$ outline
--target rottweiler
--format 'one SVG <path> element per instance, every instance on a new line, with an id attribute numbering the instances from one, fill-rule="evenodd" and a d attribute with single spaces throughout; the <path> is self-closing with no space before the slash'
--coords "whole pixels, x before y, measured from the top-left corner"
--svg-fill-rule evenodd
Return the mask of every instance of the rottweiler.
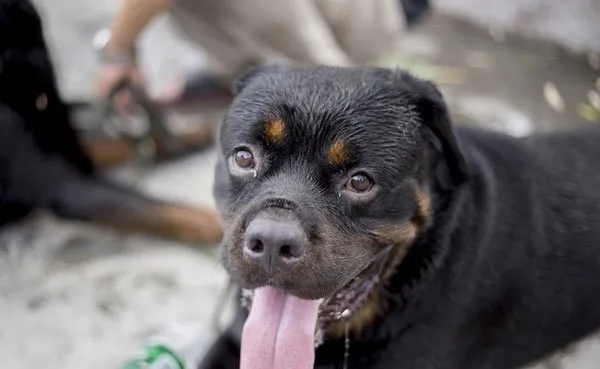
<path id="1" fill-rule="evenodd" d="M 377 369 L 516 369 L 544 359 L 600 330 L 600 126 L 543 133 L 519 139 L 473 127 L 453 125 L 442 95 L 435 85 L 403 71 L 370 67 L 358 68 L 270 66 L 253 70 L 235 82 L 236 96 L 222 124 L 214 193 L 226 230 L 221 247 L 222 263 L 239 289 L 240 303 L 234 323 L 217 339 L 199 367 L 203 369 L 272 369 L 326 368 Z"/>
<path id="2" fill-rule="evenodd" d="M 218 218 L 206 209 L 198 209 L 160 201 L 142 195 L 131 189 L 108 182 L 102 178 L 72 125 L 70 107 L 62 100 L 57 87 L 54 69 L 46 43 L 40 17 L 33 5 L 27 0 L 0 0 L 0 226 L 20 220 L 35 210 L 44 209 L 66 219 L 92 222 L 124 230 L 142 232 L 194 243 L 210 243 L 219 241 L 222 233 Z"/>

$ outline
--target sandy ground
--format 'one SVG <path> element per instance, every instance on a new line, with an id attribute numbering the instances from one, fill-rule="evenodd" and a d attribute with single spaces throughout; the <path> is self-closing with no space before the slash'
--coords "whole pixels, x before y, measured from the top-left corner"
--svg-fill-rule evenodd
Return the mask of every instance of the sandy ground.
<path id="1" fill-rule="evenodd" d="M 212 322 L 217 296 L 222 290 L 226 277 L 215 256 L 215 250 L 196 250 L 157 240 L 108 233 L 43 217 L 0 232 L 0 364 L 1 368 L 92 369 L 117 368 L 119 363 L 137 350 L 151 334 L 169 322 L 184 322 L 192 333 L 199 333 L 199 350 L 204 350 L 214 334 Z M 600 73 L 584 58 L 574 57 L 554 46 L 495 33 L 436 15 L 425 25 L 408 34 L 399 47 L 399 56 L 386 61 L 386 65 L 401 65 L 440 83 L 457 120 L 470 124 L 481 124 L 521 137 L 537 129 L 556 129 L 578 124 L 598 124 L 598 111 L 591 108 L 590 91 L 600 90 Z M 92 1 L 38 0 L 47 25 L 49 42 L 54 54 L 63 93 L 67 99 L 91 97 L 95 62 L 90 44 L 93 33 L 108 22 L 119 0 Z M 210 150 L 190 158 L 149 170 L 138 179 L 141 190 L 165 198 L 196 204 L 213 204 L 210 192 L 215 151 Z M 202 53 L 175 39 L 165 19 L 160 19 L 144 34 L 141 51 L 152 90 L 162 86 L 176 74 L 202 65 L 205 59 Z M 120 180 L 128 180 L 133 173 L 126 168 L 111 174 Z"/>
<path id="2" fill-rule="evenodd" d="M 209 344 L 214 332 L 212 324 L 216 298 L 221 293 L 226 277 L 215 256 L 215 250 L 196 250 L 165 242 L 141 237 L 112 234 L 95 229 L 56 221 L 43 215 L 27 224 L 17 226 L 3 232 L 0 238 L 0 347 L 0 361 L 2 367 L 68 369 L 82 368 L 116 368 L 122 360 L 136 351 L 149 336 L 159 332 L 166 324 L 183 323 L 190 334 L 200 334 L 198 345 L 201 350 Z M 207 153 L 164 168 L 158 168 L 145 175 L 143 190 L 161 197 L 198 204 L 212 204 L 209 187 L 212 181 L 211 172 L 214 155 Z M 200 173 L 192 177 L 186 173 Z"/>

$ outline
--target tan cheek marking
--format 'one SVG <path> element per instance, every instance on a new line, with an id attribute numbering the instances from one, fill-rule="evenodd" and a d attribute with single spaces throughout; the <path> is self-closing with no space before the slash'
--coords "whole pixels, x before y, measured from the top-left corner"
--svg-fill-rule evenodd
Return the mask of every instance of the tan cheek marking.
<path id="1" fill-rule="evenodd" d="M 431 216 L 431 198 L 421 187 L 415 187 L 415 198 L 417 205 L 417 213 L 415 217 L 414 222 L 420 227 L 427 222 L 427 221 Z"/>
<path id="2" fill-rule="evenodd" d="M 349 156 L 348 149 L 344 141 L 338 138 L 328 149 L 328 159 L 330 164 L 335 165 L 341 165 L 348 161 Z"/>
<path id="3" fill-rule="evenodd" d="M 384 286 L 396 272 L 409 250 L 420 229 L 427 221 L 431 215 L 431 198 L 424 189 L 420 187 L 415 187 L 415 200 L 417 203 L 417 212 L 411 221 L 381 228 L 374 232 L 380 242 L 392 244 L 395 247 L 380 276 L 380 281 Z M 348 322 L 348 327 L 351 332 L 355 333 L 359 333 L 366 327 L 373 323 L 376 318 L 386 313 L 388 309 L 387 299 L 378 290 L 374 290 L 362 307 L 357 310 Z M 328 336 L 335 338 L 341 338 L 345 333 L 346 326 L 344 322 L 337 322 L 331 324 L 327 331 Z"/>
<path id="4" fill-rule="evenodd" d="M 411 241 L 416 237 L 418 230 L 417 226 L 412 222 L 407 222 L 396 225 L 387 227 L 381 229 L 376 232 L 378 239 L 382 242 L 389 243 L 394 245 Z"/>
<path id="5" fill-rule="evenodd" d="M 46 109 L 48 105 L 48 98 L 46 94 L 42 93 L 37 97 L 35 102 L 37 110 L 40 111 L 42 111 Z"/>
<path id="6" fill-rule="evenodd" d="M 284 122 L 280 119 L 275 119 L 266 122 L 264 127 L 264 131 L 265 137 L 269 143 L 273 144 L 277 144 L 282 142 L 285 138 L 286 134 L 286 127 Z"/>
<path id="7" fill-rule="evenodd" d="M 382 295 L 380 291 L 376 289 L 370 295 L 368 299 L 353 315 L 348 322 L 348 329 L 353 333 L 358 334 L 375 321 L 378 317 L 383 315 L 387 312 L 389 307 L 386 296 Z M 407 238 L 403 242 L 399 242 L 395 247 L 380 277 L 381 284 L 385 286 L 394 274 L 409 250 L 413 238 Z M 346 324 L 341 321 L 332 323 L 327 330 L 327 335 L 333 338 L 341 338 L 345 334 Z"/>

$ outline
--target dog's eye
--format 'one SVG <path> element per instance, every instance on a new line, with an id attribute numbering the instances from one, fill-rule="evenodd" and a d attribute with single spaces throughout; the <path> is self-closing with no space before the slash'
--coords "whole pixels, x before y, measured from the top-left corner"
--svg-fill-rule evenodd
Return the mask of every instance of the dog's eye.
<path id="1" fill-rule="evenodd" d="M 236 151 L 234 155 L 234 160 L 236 165 L 241 168 L 244 169 L 250 169 L 254 168 L 255 164 L 255 162 L 254 157 L 250 151 L 243 149 L 239 149 L 241 150 Z"/>
<path id="2" fill-rule="evenodd" d="M 357 192 L 366 192 L 372 188 L 373 184 L 370 178 L 365 174 L 361 173 L 357 173 L 352 176 L 348 182 L 347 187 L 351 190 Z"/>

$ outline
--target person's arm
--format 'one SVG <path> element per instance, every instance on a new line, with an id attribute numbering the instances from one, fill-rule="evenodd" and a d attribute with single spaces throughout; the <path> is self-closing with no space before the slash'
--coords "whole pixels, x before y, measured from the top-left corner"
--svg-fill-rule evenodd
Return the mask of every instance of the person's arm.
<path id="1" fill-rule="evenodd" d="M 111 35 L 106 46 L 107 52 L 122 53 L 129 53 L 133 52 L 138 36 L 153 18 L 167 10 L 174 0 L 122 0 L 121 5 L 111 28 Z"/>
<path id="2" fill-rule="evenodd" d="M 118 82 L 125 78 L 140 86 L 144 85 L 144 79 L 137 65 L 135 47 L 139 36 L 146 26 L 158 15 L 166 11 L 175 0 L 122 0 L 120 8 L 117 13 L 107 37 L 103 34 L 106 29 L 97 34 L 98 39 L 94 41 L 94 46 L 97 50 L 100 61 L 100 67 L 98 72 L 97 89 L 98 96 L 105 97 Z M 117 95 L 117 104 L 121 109 L 131 104 L 131 98 L 127 92 L 123 92 Z"/>

